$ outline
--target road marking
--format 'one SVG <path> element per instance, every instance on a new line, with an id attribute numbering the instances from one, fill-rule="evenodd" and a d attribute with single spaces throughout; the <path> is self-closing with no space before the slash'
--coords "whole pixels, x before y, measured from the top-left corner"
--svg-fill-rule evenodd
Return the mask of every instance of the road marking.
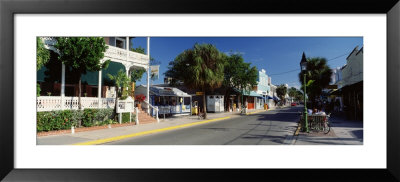
<path id="1" fill-rule="evenodd" d="M 260 111 L 253 111 L 255 112 L 246 113 L 246 115 L 249 115 L 257 113 L 266 111 L 267 110 L 262 110 Z"/>
<path id="2" fill-rule="evenodd" d="M 231 117 L 223 117 L 221 118 L 211 119 L 209 120 L 191 123 L 180 125 L 164 128 L 146 131 L 124 135 L 108 138 L 96 140 L 85 142 L 73 144 L 74 145 L 94 145 L 106 143 L 124 139 L 129 138 L 145 135 L 150 134 L 166 131 L 182 128 L 191 126 L 203 124 L 217 121 L 224 120 L 229 118 Z"/>

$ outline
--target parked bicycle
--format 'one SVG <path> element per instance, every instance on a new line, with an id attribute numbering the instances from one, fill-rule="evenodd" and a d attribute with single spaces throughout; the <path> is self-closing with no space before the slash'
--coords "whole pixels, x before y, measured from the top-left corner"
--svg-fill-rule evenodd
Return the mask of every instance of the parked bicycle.
<path id="1" fill-rule="evenodd" d="M 331 127 L 329 122 L 330 114 L 330 113 L 326 115 L 322 115 L 314 114 L 308 115 L 308 126 L 310 130 L 318 132 L 322 131 L 324 134 L 328 134 L 330 131 Z M 300 121 L 303 126 L 305 124 L 303 116 L 301 113 L 301 119 Z"/>

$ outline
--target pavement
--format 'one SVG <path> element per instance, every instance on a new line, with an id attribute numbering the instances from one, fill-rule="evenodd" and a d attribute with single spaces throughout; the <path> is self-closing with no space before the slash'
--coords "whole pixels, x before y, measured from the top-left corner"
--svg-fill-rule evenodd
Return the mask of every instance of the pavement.
<path id="1" fill-rule="evenodd" d="M 186 127 L 178 130 L 167 132 L 160 132 L 155 134 L 130 138 L 125 138 L 120 140 L 104 143 L 108 145 L 276 145 L 289 144 L 291 140 L 290 138 L 297 127 L 298 113 L 299 107 L 289 107 L 280 109 L 265 111 L 258 111 L 250 112 L 252 114 L 221 120 L 217 122 L 210 122 L 206 124 L 197 125 L 190 127 Z"/>
<path id="2" fill-rule="evenodd" d="M 90 145 L 103 144 L 126 145 L 158 145 L 162 144 L 179 145 L 200 145 L 204 144 L 209 145 L 272 145 L 276 144 L 295 145 L 363 145 L 363 122 L 347 120 L 342 115 L 332 115 L 330 119 L 331 126 L 331 130 L 329 134 L 300 132 L 298 136 L 294 135 L 297 127 L 297 116 L 302 107 L 298 106 L 296 107 L 279 107 L 266 111 L 262 109 L 258 110 L 249 110 L 247 116 L 243 115 L 239 112 L 207 113 L 207 120 L 199 120 L 198 116 L 180 116 L 165 118 L 161 117 L 159 123 L 154 123 L 81 132 L 70 134 L 37 137 L 37 145 Z"/>
<path id="3" fill-rule="evenodd" d="M 207 120 L 201 120 L 196 116 L 179 116 L 166 118 L 160 117 L 160 123 L 154 123 L 130 126 L 96 130 L 92 131 L 80 132 L 72 134 L 67 134 L 47 136 L 37 137 L 36 141 L 37 145 L 87 145 L 100 144 L 123 139 L 155 133 L 169 131 L 193 126 L 228 119 L 230 118 L 241 117 L 240 112 L 226 112 L 222 113 L 207 113 Z M 259 112 L 263 112 L 266 110 L 260 109 L 258 110 L 249 110 L 247 114 L 254 114 Z"/>
<path id="4" fill-rule="evenodd" d="M 319 134 L 300 132 L 299 135 L 294 137 L 293 145 L 314 145 L 318 144 L 327 145 L 363 145 L 363 121 L 349 120 L 345 119 L 343 115 L 338 114 L 336 115 L 332 115 L 329 120 L 331 125 L 331 129 L 329 133 L 325 135 L 326 134 Z"/>

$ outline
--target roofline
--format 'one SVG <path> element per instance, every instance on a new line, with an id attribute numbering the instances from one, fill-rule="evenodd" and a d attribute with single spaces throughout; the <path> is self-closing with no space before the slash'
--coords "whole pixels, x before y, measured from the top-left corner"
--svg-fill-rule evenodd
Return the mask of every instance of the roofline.
<path id="1" fill-rule="evenodd" d="M 349 55 L 346 59 L 347 60 L 354 52 L 358 47 L 359 46 L 356 46 Z"/>
<path id="2" fill-rule="evenodd" d="M 358 55 L 362 50 L 363 52 L 363 47 L 355 54 Z"/>

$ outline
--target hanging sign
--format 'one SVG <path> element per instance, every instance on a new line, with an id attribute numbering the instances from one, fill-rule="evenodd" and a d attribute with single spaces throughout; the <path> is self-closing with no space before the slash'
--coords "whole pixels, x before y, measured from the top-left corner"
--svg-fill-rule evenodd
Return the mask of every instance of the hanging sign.
<path id="1" fill-rule="evenodd" d="M 159 79 L 159 66 L 161 65 L 152 65 L 154 66 L 150 66 L 151 74 L 152 79 Z"/>

